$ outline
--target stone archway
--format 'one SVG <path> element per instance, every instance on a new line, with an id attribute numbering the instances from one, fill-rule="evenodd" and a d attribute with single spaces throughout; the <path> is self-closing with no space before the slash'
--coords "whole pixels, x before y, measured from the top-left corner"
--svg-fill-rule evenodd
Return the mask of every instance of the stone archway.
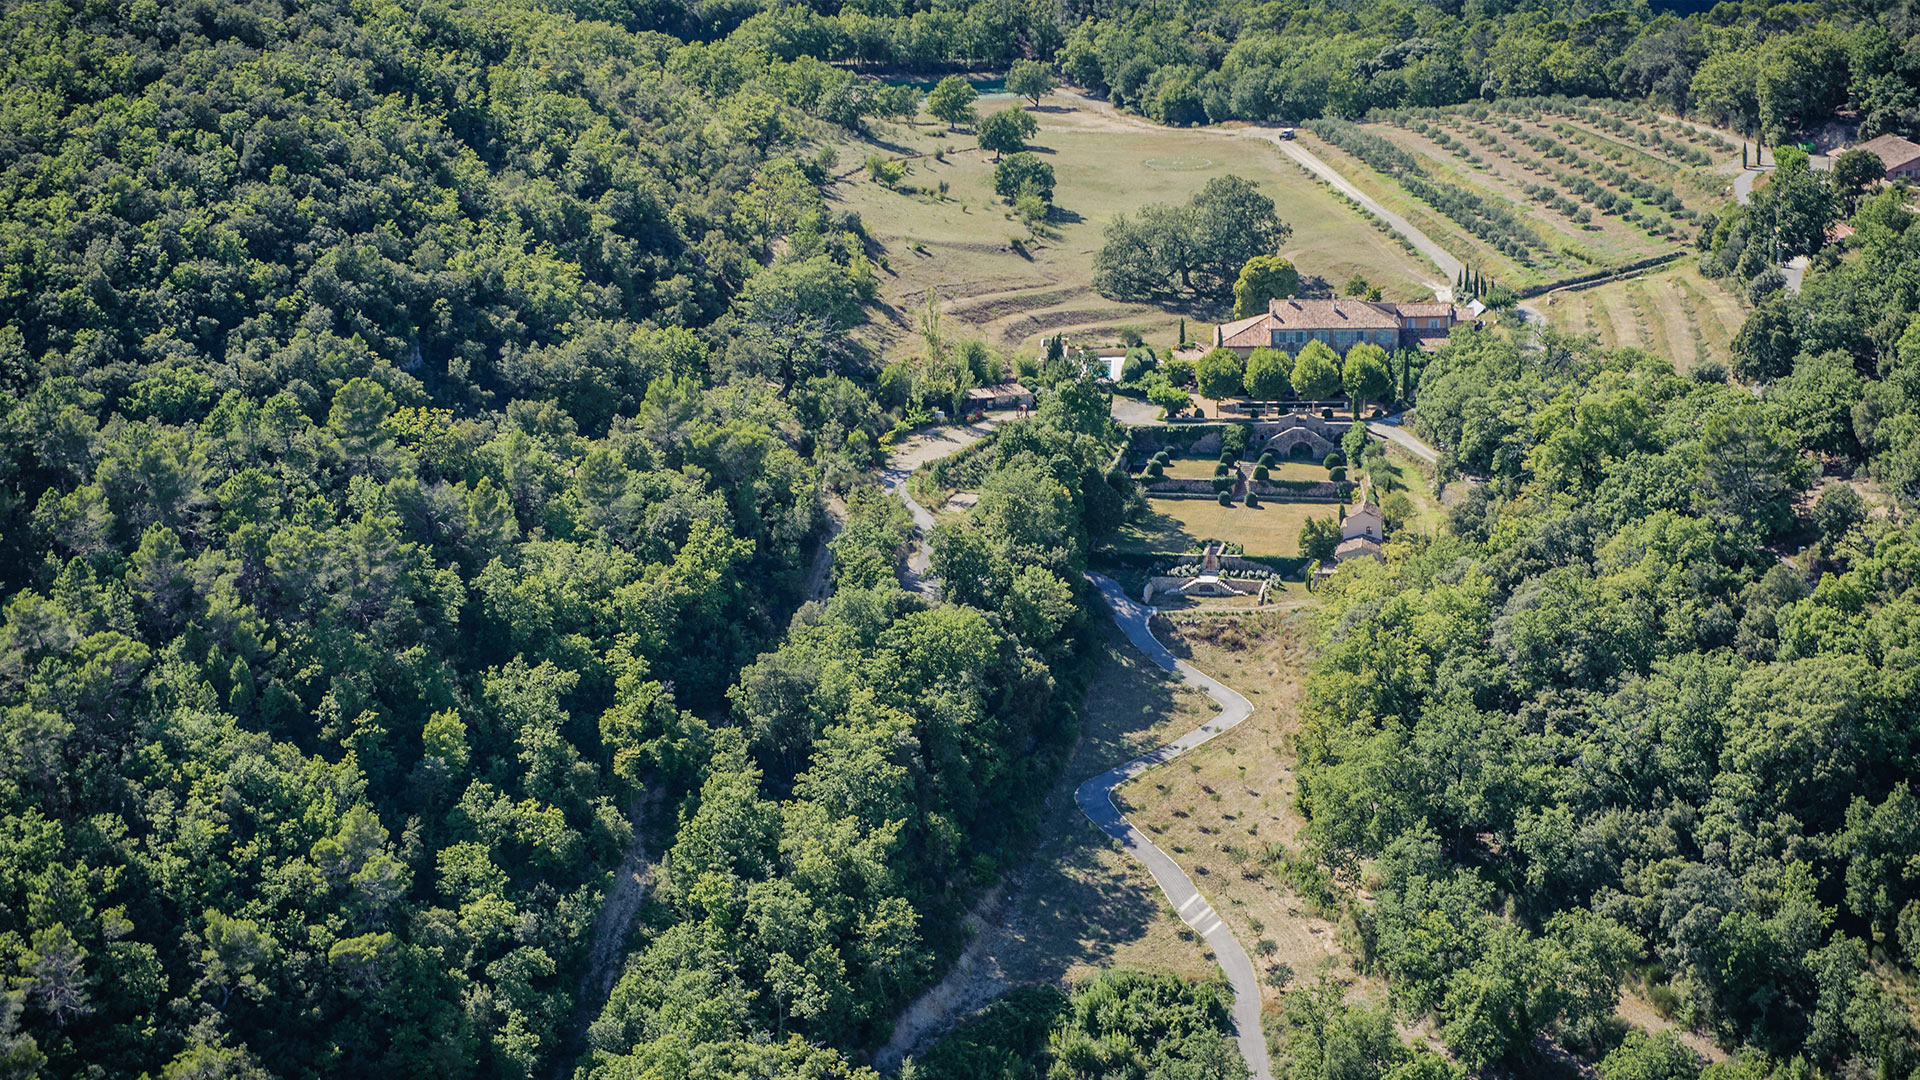
<path id="1" fill-rule="evenodd" d="M 1278 434 L 1267 442 L 1265 449 L 1274 453 L 1276 457 L 1293 457 L 1298 449 L 1305 448 L 1308 457 L 1323 457 L 1337 449 L 1334 443 L 1303 426 L 1291 428 Z"/>

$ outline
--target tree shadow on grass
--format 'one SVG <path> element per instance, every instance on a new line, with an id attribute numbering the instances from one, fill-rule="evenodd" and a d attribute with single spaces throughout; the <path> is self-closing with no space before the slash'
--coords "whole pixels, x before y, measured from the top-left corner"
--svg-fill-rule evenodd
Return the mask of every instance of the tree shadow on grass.
<path id="1" fill-rule="evenodd" d="M 1197 547 L 1198 539 L 1187 532 L 1184 525 L 1170 514 L 1150 512 L 1136 521 L 1130 522 L 1122 529 L 1123 542 L 1119 545 L 1127 550 L 1182 553 Z"/>

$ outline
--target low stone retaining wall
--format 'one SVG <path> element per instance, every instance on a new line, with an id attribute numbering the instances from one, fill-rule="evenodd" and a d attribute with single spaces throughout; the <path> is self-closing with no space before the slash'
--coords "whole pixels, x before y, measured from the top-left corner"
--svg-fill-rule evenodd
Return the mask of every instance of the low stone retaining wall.
<path id="1" fill-rule="evenodd" d="M 1266 578 L 1252 579 L 1223 576 L 1202 582 L 1198 587 L 1183 593 L 1201 579 L 1192 576 L 1157 575 L 1150 578 L 1143 591 L 1142 601 L 1150 604 L 1156 596 L 1182 595 L 1191 597 L 1206 596 L 1256 596 L 1261 604 L 1267 601 L 1272 581 Z M 1222 557 L 1222 566 L 1225 567 L 1226 557 Z"/>
<path id="2" fill-rule="evenodd" d="M 1195 494 L 1213 498 L 1215 492 L 1212 479 L 1190 478 L 1165 478 L 1146 485 L 1145 490 L 1148 494 L 1157 495 Z"/>
<path id="3" fill-rule="evenodd" d="M 1280 501 L 1338 502 L 1351 498 L 1351 483 L 1327 481 L 1297 486 L 1250 480 L 1247 485 L 1258 497 Z M 1161 498 L 1218 498 L 1211 479 L 1176 478 L 1157 481 L 1142 488 L 1149 496 Z"/>

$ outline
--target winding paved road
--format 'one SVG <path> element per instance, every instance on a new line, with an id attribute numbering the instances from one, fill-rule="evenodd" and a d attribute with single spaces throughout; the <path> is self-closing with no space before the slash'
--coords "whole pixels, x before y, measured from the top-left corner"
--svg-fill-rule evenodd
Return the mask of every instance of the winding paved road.
<path id="1" fill-rule="evenodd" d="M 1464 272 L 1464 264 L 1404 218 L 1385 207 L 1356 187 L 1334 168 L 1295 141 L 1281 139 L 1277 132 L 1264 128 L 1249 128 L 1240 132 L 1243 136 L 1272 142 L 1276 147 L 1339 191 L 1384 221 L 1431 261 L 1446 276 L 1449 283 L 1457 281 Z M 1453 299 L 1451 284 L 1428 282 L 1438 299 L 1449 300 Z"/>
<path id="2" fill-rule="evenodd" d="M 1261 990 L 1254 967 L 1238 940 L 1177 863 L 1129 822 L 1112 800 L 1115 789 L 1146 770 L 1167 762 L 1233 728 L 1251 715 L 1251 705 L 1241 694 L 1176 657 L 1153 636 L 1149 624 L 1153 609 L 1130 599 L 1115 581 L 1090 571 L 1086 576 L 1101 592 L 1116 623 L 1135 646 L 1161 668 L 1177 673 L 1190 685 L 1203 691 L 1219 705 L 1222 711 L 1203 725 L 1154 751 L 1086 780 L 1077 789 L 1074 798 L 1085 815 L 1147 868 L 1181 919 L 1203 938 L 1215 956 L 1234 991 L 1233 1017 L 1237 1042 L 1256 1080 L 1271 1080 L 1272 1074 L 1261 1019 Z"/>

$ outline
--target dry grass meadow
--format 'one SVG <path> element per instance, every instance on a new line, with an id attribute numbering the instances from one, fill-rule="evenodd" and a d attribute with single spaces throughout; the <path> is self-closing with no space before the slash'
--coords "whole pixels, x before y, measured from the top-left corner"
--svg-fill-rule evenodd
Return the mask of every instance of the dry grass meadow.
<path id="1" fill-rule="evenodd" d="M 924 115 L 918 123 L 886 125 L 873 141 L 846 141 L 838 146 L 844 179 L 830 190 L 833 209 L 856 212 L 886 257 L 880 272 L 882 309 L 864 332 L 891 355 L 909 354 L 918 346 L 917 329 L 930 295 L 935 298 L 949 336 L 979 336 L 998 349 L 1032 348 L 1054 332 L 1092 343 L 1112 342 L 1121 327 L 1136 327 L 1155 346 L 1172 346 L 1184 317 L 1189 338 L 1202 338 L 1221 311 L 1179 311 L 1107 300 L 1091 289 L 1093 260 L 1109 220 L 1147 204 L 1184 202 L 1214 176 L 1235 174 L 1259 184 L 1294 230 L 1284 252 L 1306 276 L 1319 276 L 1336 288 L 1357 272 L 1379 286 L 1391 300 L 1427 296 L 1420 283 L 1438 276 L 1429 264 L 1359 217 L 1267 144 L 1219 131 L 1166 129 L 1055 95 L 1034 112 L 1041 128 L 1032 145 L 1056 171 L 1055 214 L 1033 237 L 992 192 L 992 156 L 978 150 L 971 132 L 950 133 Z M 855 168 L 873 152 L 908 161 L 908 173 L 897 188 L 885 188 Z M 982 114 L 1017 105 L 1011 98 L 987 98 L 978 103 Z"/>
<path id="2" fill-rule="evenodd" d="M 1294 806 L 1294 742 L 1310 649 L 1311 613 L 1299 603 L 1249 612 L 1193 611 L 1156 619 L 1156 631 L 1174 652 L 1243 693 L 1255 707 L 1251 717 L 1233 730 L 1124 786 L 1120 793 L 1130 817 L 1182 866 L 1251 954 L 1257 968 L 1269 973 L 1269 1002 L 1287 982 L 1312 980 L 1322 969 L 1349 985 L 1361 982 L 1340 943 L 1338 926 L 1282 882 L 1274 866 L 1278 856 L 1296 851 L 1303 821 Z"/>

